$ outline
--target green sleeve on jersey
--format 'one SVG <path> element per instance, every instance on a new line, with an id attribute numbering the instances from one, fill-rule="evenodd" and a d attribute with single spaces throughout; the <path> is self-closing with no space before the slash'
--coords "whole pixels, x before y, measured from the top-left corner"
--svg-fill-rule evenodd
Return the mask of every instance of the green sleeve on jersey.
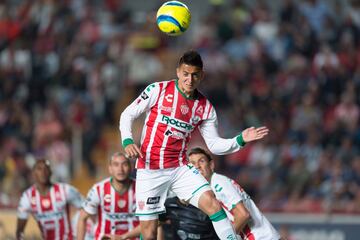
<path id="1" fill-rule="evenodd" d="M 244 147 L 246 143 L 243 138 L 242 133 L 241 134 L 237 136 L 236 140 L 239 145 L 243 147 L 243 145 Z"/>
<path id="2" fill-rule="evenodd" d="M 124 148 L 129 145 L 132 144 L 134 144 L 134 141 L 130 138 L 126 138 L 128 139 L 124 139 L 122 143 L 123 148 Z"/>

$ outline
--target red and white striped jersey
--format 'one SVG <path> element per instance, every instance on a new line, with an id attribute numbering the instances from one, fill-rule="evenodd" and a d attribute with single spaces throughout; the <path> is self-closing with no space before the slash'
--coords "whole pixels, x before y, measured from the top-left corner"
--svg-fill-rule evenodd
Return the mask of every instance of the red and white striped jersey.
<path id="1" fill-rule="evenodd" d="M 187 163 L 186 153 L 188 144 L 190 140 L 192 132 L 198 127 L 210 151 L 215 154 L 221 155 L 235 152 L 241 148 L 235 137 L 231 139 L 220 138 L 217 129 L 217 118 L 216 113 L 212 105 L 200 92 L 196 91 L 195 98 L 188 98 L 178 89 L 177 80 L 173 80 L 154 83 L 148 86 L 137 99 L 128 106 L 121 115 L 120 120 L 120 129 L 122 140 L 132 139 L 132 122 L 143 113 L 146 112 L 146 118 L 142 133 L 141 142 L 141 150 L 144 156 L 143 158 L 138 158 L 136 167 L 142 169 L 157 169 L 172 168 L 181 166 Z"/>
<path id="2" fill-rule="evenodd" d="M 135 192 L 135 181 L 132 182 L 128 190 L 122 194 L 118 193 L 112 185 L 111 178 L 108 178 L 98 183 L 97 183 L 91 188 L 83 205 L 83 209 L 88 213 L 92 215 L 97 215 L 97 222 L 95 226 L 95 239 L 100 239 L 105 234 L 116 234 L 121 235 L 131 230 L 139 225 L 139 221 L 135 214 L 136 205 Z"/>
<path id="3" fill-rule="evenodd" d="M 260 211 L 247 193 L 242 189 L 240 185 L 233 180 L 221 174 L 213 173 L 210 183 L 211 187 L 215 194 L 217 200 L 219 200 L 225 210 L 228 217 L 231 221 L 234 221 L 234 217 L 232 213 L 232 210 L 238 203 L 242 202 L 249 213 L 251 217 L 251 219 L 248 224 L 244 227 L 242 232 L 238 234 L 245 240 L 255 240 L 259 239 L 270 240 L 276 240 L 280 239 L 280 235 L 278 233 L 268 220 Z"/>
<path id="4" fill-rule="evenodd" d="M 81 194 L 73 187 L 64 183 L 54 183 L 46 195 L 41 195 L 35 185 L 32 186 L 25 191 L 23 193 L 19 203 L 17 215 L 19 219 L 27 219 L 30 213 L 38 223 L 44 239 L 52 240 L 65 239 L 73 239 L 73 233 L 69 212 L 70 204 L 77 208 L 81 208 L 82 202 L 83 200 Z"/>

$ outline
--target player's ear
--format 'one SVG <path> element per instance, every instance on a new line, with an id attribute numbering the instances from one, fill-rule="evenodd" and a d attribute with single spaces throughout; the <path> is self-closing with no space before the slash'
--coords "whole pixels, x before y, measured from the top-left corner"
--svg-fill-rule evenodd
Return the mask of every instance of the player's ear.
<path id="1" fill-rule="evenodd" d="M 177 78 L 179 79 L 180 77 L 180 68 L 178 66 L 176 69 Z"/>
<path id="2" fill-rule="evenodd" d="M 215 168 L 215 165 L 214 160 L 211 160 L 210 163 L 210 167 L 213 172 Z"/>

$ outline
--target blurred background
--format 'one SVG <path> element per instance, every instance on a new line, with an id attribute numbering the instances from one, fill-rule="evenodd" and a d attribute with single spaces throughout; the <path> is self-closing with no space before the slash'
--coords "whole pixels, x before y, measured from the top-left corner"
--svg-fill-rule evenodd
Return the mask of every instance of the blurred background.
<path id="1" fill-rule="evenodd" d="M 85 195 L 94 182 L 107 176 L 106 163 L 110 154 L 121 148 L 118 126 L 119 115 L 146 85 L 152 82 L 173 79 L 179 56 L 187 49 L 196 49 L 201 53 L 205 64 L 206 76 L 200 90 L 210 99 L 217 110 L 220 134 L 225 137 L 233 137 L 246 127 L 267 125 L 272 131 L 265 140 L 247 146 L 236 154 L 216 157 L 217 171 L 237 180 L 281 231 L 292 239 L 328 239 L 332 240 L 357 239 L 360 221 L 360 0 L 211 0 L 183 1 L 190 9 L 193 18 L 190 27 L 181 37 L 169 37 L 159 32 L 155 20 L 156 10 L 165 1 L 121 0 L 2 0 L 0 4 L 0 217 L 0 236 L 14 237 L 15 222 L 3 219 L 15 219 L 15 212 L 21 192 L 31 184 L 30 168 L 36 157 L 45 157 L 51 161 L 54 180 L 72 183 Z M 143 123 L 141 119 L 135 123 L 134 132 L 138 141 Z M 195 132 L 191 146 L 204 145 L 199 134 Z"/>

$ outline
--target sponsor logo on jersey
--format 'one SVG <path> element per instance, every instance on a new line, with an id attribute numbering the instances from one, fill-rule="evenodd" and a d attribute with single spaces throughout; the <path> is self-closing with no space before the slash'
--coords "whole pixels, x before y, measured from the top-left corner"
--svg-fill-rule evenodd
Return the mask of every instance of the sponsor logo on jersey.
<path id="1" fill-rule="evenodd" d="M 107 202 L 111 202 L 111 195 L 110 194 L 106 194 L 104 197 L 104 201 Z"/>
<path id="2" fill-rule="evenodd" d="M 189 112 L 189 108 L 186 104 L 182 104 L 180 107 L 181 112 L 184 116 L 185 115 Z"/>
<path id="3" fill-rule="evenodd" d="M 159 203 L 160 199 L 160 196 L 155 196 L 157 197 L 150 197 L 148 198 L 146 203 L 150 205 L 151 204 L 155 204 Z"/>
<path id="4" fill-rule="evenodd" d="M 117 202 L 117 203 L 120 208 L 122 208 L 126 206 L 126 201 L 121 199 Z"/>
<path id="5" fill-rule="evenodd" d="M 36 198 L 34 197 L 32 197 L 30 201 L 32 205 L 35 205 L 36 203 Z"/>
<path id="6" fill-rule="evenodd" d="M 144 101 L 145 100 L 149 98 L 149 96 L 145 93 L 147 92 L 142 92 L 141 97 Z"/>
<path id="7" fill-rule="evenodd" d="M 173 108 L 172 107 L 160 106 L 160 110 L 171 113 L 173 110 Z"/>
<path id="8" fill-rule="evenodd" d="M 196 111 L 197 114 L 202 115 L 204 111 L 203 106 L 199 106 Z"/>
<path id="9" fill-rule="evenodd" d="M 163 134 L 166 136 L 170 137 L 170 136 L 176 139 L 179 139 L 180 140 L 185 138 L 185 135 L 181 132 L 173 130 L 174 131 L 168 130 Z"/>
<path id="10" fill-rule="evenodd" d="M 162 115 L 161 120 L 161 122 L 167 124 L 165 125 L 170 125 L 172 127 L 176 128 L 178 130 L 188 132 L 192 130 L 193 130 L 194 127 L 190 124 L 188 123 L 175 118 L 170 117 L 165 115 Z"/>
<path id="11" fill-rule="evenodd" d="M 114 220 L 126 220 L 135 216 L 134 215 L 133 213 L 106 213 L 106 217 L 109 219 Z"/>
<path id="12" fill-rule="evenodd" d="M 36 219 L 41 220 L 50 220 L 59 219 L 63 217 L 63 212 L 46 212 L 42 213 L 36 213 L 34 214 L 36 218 Z"/>
<path id="13" fill-rule="evenodd" d="M 168 94 L 165 96 L 165 100 L 170 103 L 173 101 L 173 96 L 175 95 L 171 94 Z"/>

